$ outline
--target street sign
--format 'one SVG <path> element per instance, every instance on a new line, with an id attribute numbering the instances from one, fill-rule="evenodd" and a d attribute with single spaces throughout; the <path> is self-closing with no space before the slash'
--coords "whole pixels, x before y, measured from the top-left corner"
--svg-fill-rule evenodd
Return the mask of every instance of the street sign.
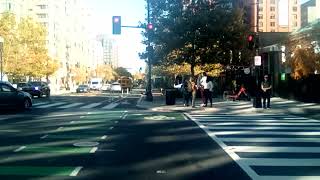
<path id="1" fill-rule="evenodd" d="M 254 59 L 254 65 L 257 66 L 261 66 L 261 56 L 255 56 Z"/>

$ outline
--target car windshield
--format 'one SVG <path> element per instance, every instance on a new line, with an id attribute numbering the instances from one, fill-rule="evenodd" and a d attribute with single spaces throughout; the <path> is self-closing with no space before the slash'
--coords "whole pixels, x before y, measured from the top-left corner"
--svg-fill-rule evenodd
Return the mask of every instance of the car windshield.
<path id="1" fill-rule="evenodd" d="M 93 86 L 94 85 L 100 84 L 97 82 L 92 82 Z"/>
<path id="2" fill-rule="evenodd" d="M 89 86 L 85 85 L 80 85 L 79 88 L 87 88 Z"/>
<path id="3" fill-rule="evenodd" d="M 32 82 L 28 83 L 31 84 L 33 86 L 41 86 L 43 84 L 40 82 Z"/>

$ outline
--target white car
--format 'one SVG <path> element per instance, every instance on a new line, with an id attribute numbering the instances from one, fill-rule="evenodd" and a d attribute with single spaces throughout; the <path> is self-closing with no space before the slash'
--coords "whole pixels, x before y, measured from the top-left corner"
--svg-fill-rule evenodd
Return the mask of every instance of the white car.
<path id="1" fill-rule="evenodd" d="M 111 86 L 111 91 L 116 92 L 121 92 L 122 89 L 120 83 L 116 82 L 114 83 L 112 83 Z"/>
<path id="2" fill-rule="evenodd" d="M 104 84 L 101 89 L 103 91 L 110 91 L 111 89 L 111 84 Z"/>

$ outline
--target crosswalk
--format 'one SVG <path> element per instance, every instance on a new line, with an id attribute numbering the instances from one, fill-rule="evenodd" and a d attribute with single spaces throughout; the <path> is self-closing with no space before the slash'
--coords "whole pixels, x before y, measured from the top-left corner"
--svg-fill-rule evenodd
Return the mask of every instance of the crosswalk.
<path id="1" fill-rule="evenodd" d="M 105 101 L 101 102 L 86 103 L 78 102 L 42 102 L 33 104 L 33 108 L 36 109 L 46 109 L 50 108 L 61 109 L 68 109 L 72 108 L 83 109 L 105 109 L 111 109 L 115 108 L 121 104 L 123 103 L 121 102 L 108 102 Z"/>
<path id="2" fill-rule="evenodd" d="M 254 180 L 320 180 L 320 121 L 300 117 L 285 115 L 258 114 L 250 115 L 207 114 L 185 114 L 191 119 L 210 136 L 213 140 L 217 142 L 232 159 L 236 161 L 243 170 Z"/>

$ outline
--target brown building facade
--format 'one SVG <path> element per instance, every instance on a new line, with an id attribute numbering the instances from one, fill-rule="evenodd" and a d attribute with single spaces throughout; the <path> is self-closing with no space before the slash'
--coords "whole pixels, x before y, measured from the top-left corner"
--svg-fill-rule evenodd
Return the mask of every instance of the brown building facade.
<path id="1" fill-rule="evenodd" d="M 245 5 L 246 7 L 253 33 L 254 32 L 291 32 L 300 28 L 301 26 L 301 15 L 300 0 L 247 0 Z"/>

